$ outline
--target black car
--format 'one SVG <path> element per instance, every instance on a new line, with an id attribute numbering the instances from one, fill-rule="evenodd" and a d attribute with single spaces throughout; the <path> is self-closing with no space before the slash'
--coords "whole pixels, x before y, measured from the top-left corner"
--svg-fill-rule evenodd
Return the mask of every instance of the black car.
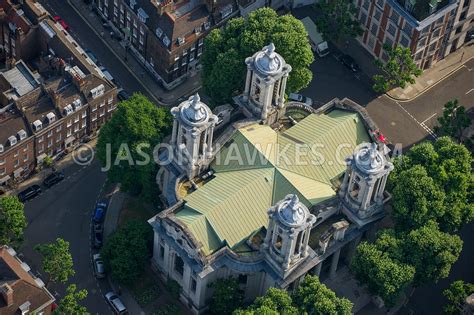
<path id="1" fill-rule="evenodd" d="M 348 55 L 343 55 L 340 59 L 342 63 L 343 64 L 347 67 L 354 72 L 358 72 L 360 69 L 359 67 L 352 57 Z"/>
<path id="2" fill-rule="evenodd" d="M 18 196 L 19 200 L 22 202 L 24 202 L 31 199 L 35 197 L 41 193 L 41 189 L 39 185 L 32 185 L 19 193 Z"/>
<path id="3" fill-rule="evenodd" d="M 98 223 L 95 223 L 93 227 L 93 244 L 94 248 L 99 248 L 102 246 L 103 240 L 103 232 L 102 225 Z"/>
<path id="4" fill-rule="evenodd" d="M 118 97 L 120 101 L 124 101 L 129 99 L 130 98 L 130 94 L 126 91 L 122 89 L 118 92 L 117 97 Z"/>
<path id="5" fill-rule="evenodd" d="M 48 188 L 61 181 L 65 178 L 64 174 L 60 172 L 54 172 L 46 178 L 43 182 L 44 186 L 48 187 Z"/>

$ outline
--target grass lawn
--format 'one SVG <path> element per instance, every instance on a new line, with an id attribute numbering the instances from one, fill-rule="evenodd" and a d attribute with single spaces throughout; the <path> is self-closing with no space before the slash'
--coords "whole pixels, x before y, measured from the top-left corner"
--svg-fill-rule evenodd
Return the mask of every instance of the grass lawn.
<path id="1" fill-rule="evenodd" d="M 118 224 L 119 227 L 129 221 L 134 219 L 142 221 L 146 221 L 153 217 L 157 212 L 152 205 L 145 203 L 138 198 L 128 195 L 125 200 L 119 217 Z"/>

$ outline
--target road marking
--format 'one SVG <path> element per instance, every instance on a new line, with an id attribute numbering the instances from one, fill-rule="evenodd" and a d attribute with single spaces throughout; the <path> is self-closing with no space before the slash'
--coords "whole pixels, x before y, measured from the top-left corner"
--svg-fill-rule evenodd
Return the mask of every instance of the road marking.
<path id="1" fill-rule="evenodd" d="M 394 102 L 407 114 L 420 126 L 430 135 L 436 140 L 437 139 L 437 135 L 427 126 L 423 123 L 421 123 L 409 112 L 398 102 Z"/>
<path id="2" fill-rule="evenodd" d="M 426 119 L 422 122 L 420 123 L 422 124 L 426 123 L 426 122 L 435 116 L 436 116 L 436 113 L 433 114 Z"/>
<path id="3" fill-rule="evenodd" d="M 470 92 L 474 91 L 474 87 L 473 89 L 471 89 L 464 94 L 466 95 L 470 93 Z"/>

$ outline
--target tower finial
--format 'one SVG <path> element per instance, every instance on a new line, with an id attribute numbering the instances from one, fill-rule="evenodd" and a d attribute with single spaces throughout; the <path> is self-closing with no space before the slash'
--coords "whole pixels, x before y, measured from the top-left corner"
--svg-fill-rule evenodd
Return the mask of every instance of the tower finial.
<path id="1" fill-rule="evenodd" d="M 267 46 L 267 50 L 266 53 L 269 57 L 273 58 L 274 57 L 275 49 L 275 45 L 272 43 L 271 43 Z"/>
<path id="2" fill-rule="evenodd" d="M 291 197 L 289 204 L 288 204 L 290 208 L 294 209 L 297 204 L 298 204 L 299 200 L 298 196 L 295 194 L 294 193 Z"/>
<path id="3" fill-rule="evenodd" d="M 199 94 L 197 93 L 192 96 L 191 97 L 191 105 L 194 109 L 198 109 L 199 108 L 200 98 Z"/>
<path id="4" fill-rule="evenodd" d="M 376 167 L 377 163 L 377 152 L 378 152 L 377 148 L 377 144 L 374 142 L 372 142 L 370 148 L 370 163 L 371 167 Z"/>

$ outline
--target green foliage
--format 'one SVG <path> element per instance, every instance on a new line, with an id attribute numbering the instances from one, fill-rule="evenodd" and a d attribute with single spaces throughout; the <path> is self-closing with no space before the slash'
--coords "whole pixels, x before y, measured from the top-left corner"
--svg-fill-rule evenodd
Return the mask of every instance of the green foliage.
<path id="1" fill-rule="evenodd" d="M 178 282 L 170 278 L 168 278 L 166 283 L 166 287 L 168 291 L 175 299 L 179 299 L 180 294 L 182 289 Z"/>
<path id="2" fill-rule="evenodd" d="M 42 164 L 44 168 L 48 168 L 52 167 L 54 162 L 52 158 L 49 156 L 47 156 L 43 159 Z"/>
<path id="3" fill-rule="evenodd" d="M 373 294 L 380 296 L 388 307 L 393 306 L 397 301 L 401 293 L 410 283 L 413 279 L 415 274 L 415 267 L 403 263 L 391 257 L 388 253 L 383 251 L 385 244 L 370 244 L 366 242 L 362 242 L 358 247 L 355 255 L 352 261 L 352 268 L 358 281 L 366 285 L 369 291 Z"/>
<path id="4" fill-rule="evenodd" d="M 238 279 L 234 277 L 230 277 L 226 278 L 219 279 L 209 285 L 209 287 L 213 289 L 213 293 L 211 298 L 209 307 L 211 314 L 222 315 L 232 314 L 234 310 L 235 310 L 241 306 L 243 301 L 243 293 L 239 289 Z"/>
<path id="5" fill-rule="evenodd" d="M 101 251 L 101 256 L 104 261 L 105 267 L 114 280 L 125 285 L 129 285 L 141 275 L 148 260 L 151 254 L 153 234 L 151 226 L 145 222 L 133 220 L 127 223 L 124 227 L 113 232 L 106 241 Z"/>
<path id="6" fill-rule="evenodd" d="M 415 267 L 416 271 L 414 283 L 418 285 L 448 277 L 452 265 L 456 262 L 462 249 L 462 240 L 456 235 L 452 235 L 440 231 L 437 224 L 431 220 L 424 226 L 416 230 L 409 232 L 402 240 L 405 262 Z"/>
<path id="7" fill-rule="evenodd" d="M 161 309 L 153 313 L 153 315 L 175 315 L 180 314 L 180 310 L 178 306 L 174 304 L 169 303 L 159 307 Z"/>
<path id="8" fill-rule="evenodd" d="M 88 294 L 87 290 L 84 289 L 77 292 L 77 288 L 75 284 L 70 284 L 66 290 L 66 294 L 59 302 L 58 308 L 52 313 L 55 315 L 69 314 L 80 315 L 88 315 L 90 314 L 85 307 L 79 304 L 79 302 L 86 298 Z"/>
<path id="9" fill-rule="evenodd" d="M 73 261 L 72 256 L 69 251 L 69 242 L 66 241 L 58 237 L 55 242 L 52 243 L 36 245 L 35 250 L 39 252 L 42 256 L 42 267 L 45 272 L 49 275 L 47 283 L 47 286 L 51 281 L 55 283 L 66 283 L 70 276 L 74 276 L 75 272 L 73 268 Z"/>
<path id="10" fill-rule="evenodd" d="M 456 315 L 461 314 L 463 306 L 467 297 L 474 293 L 474 284 L 468 283 L 464 283 L 464 281 L 459 280 L 452 283 L 449 288 L 443 291 L 443 295 L 448 299 L 449 303 L 444 307 L 443 311 L 445 315 Z"/>
<path id="11" fill-rule="evenodd" d="M 474 217 L 474 207 L 472 198 L 473 176 L 471 166 L 472 158 L 469 152 L 463 145 L 457 144 L 447 137 L 437 138 L 436 143 L 426 142 L 413 146 L 409 152 L 401 158 L 395 160 L 395 169 L 390 175 L 389 180 L 393 195 L 394 216 L 397 231 L 408 231 L 422 226 L 430 220 L 434 220 L 439 224 L 442 231 L 450 232 L 459 229 L 463 223 L 469 223 Z"/>
<path id="12" fill-rule="evenodd" d="M 337 297 L 335 293 L 324 285 L 320 283 L 317 276 L 311 276 L 307 275 L 299 286 L 298 286 L 293 295 L 293 299 L 294 305 L 299 307 L 300 314 L 329 315 L 348 315 L 352 314 L 352 304 L 348 299 Z"/>
<path id="13" fill-rule="evenodd" d="M 355 17 L 357 15 L 358 11 L 354 4 L 348 0 L 336 0 L 332 1 L 321 1 L 316 3 L 316 7 L 323 13 L 317 17 L 316 22 L 317 28 L 327 40 L 331 40 L 337 42 L 344 38 L 360 36 L 364 33 L 359 22 Z"/>
<path id="14" fill-rule="evenodd" d="M 153 149 L 169 131 L 172 121 L 168 111 L 157 107 L 141 94 L 134 94 L 130 99 L 119 103 L 118 107 L 111 119 L 101 129 L 97 146 L 97 155 L 103 167 L 111 166 L 107 173 L 108 179 L 113 182 L 120 182 L 123 190 L 139 196 L 147 201 L 153 201 L 158 196 L 156 181 L 157 166 L 153 159 Z"/>
<path id="15" fill-rule="evenodd" d="M 19 200 L 16 196 L 7 196 L 0 198 L 0 243 L 10 245 L 14 247 L 18 246 L 23 239 L 23 234 L 27 224 L 26 218 L 24 212 L 24 206 Z"/>
<path id="16" fill-rule="evenodd" d="M 253 12 L 245 19 L 241 17 L 230 20 L 224 28 L 215 29 L 206 37 L 205 44 L 206 48 L 201 59 L 203 66 L 203 84 L 206 94 L 210 96 L 216 105 L 231 101 L 231 97 L 243 89 L 246 75 L 245 59 L 272 42 L 276 45 L 276 50 L 292 68 L 287 84 L 287 93 L 296 92 L 307 86 L 312 78 L 312 74 L 308 67 L 313 62 L 314 57 L 307 39 L 307 34 L 302 23 L 291 15 L 278 16 L 275 11 L 269 8 L 261 8 Z"/>
<path id="17" fill-rule="evenodd" d="M 398 46 L 394 48 L 389 46 L 384 46 L 384 49 L 389 58 L 386 63 L 378 59 L 374 61 L 375 65 L 383 72 L 383 75 L 374 75 L 373 79 L 374 83 L 373 88 L 376 92 L 385 92 L 393 88 L 398 87 L 405 88 L 407 83 L 413 84 L 415 81 L 414 77 L 420 76 L 422 72 L 414 62 L 411 56 L 411 52 L 409 48 L 405 48 Z"/>
<path id="18" fill-rule="evenodd" d="M 338 298 L 335 293 L 319 282 L 318 276 L 307 275 L 291 296 L 287 291 L 275 288 L 270 288 L 264 296 L 258 298 L 246 309 L 235 310 L 234 315 L 276 315 L 281 314 L 290 315 L 303 314 L 326 315 L 347 315 L 352 314 L 352 303 L 348 300 L 344 298 Z"/>
<path id="19" fill-rule="evenodd" d="M 466 111 L 465 107 L 460 105 L 457 99 L 455 99 L 448 102 L 444 105 L 443 115 L 437 119 L 439 126 L 436 126 L 434 130 L 437 134 L 445 135 L 449 136 L 459 143 L 462 143 L 470 140 L 465 138 L 463 135 L 465 130 L 471 126 L 472 122 Z"/>

